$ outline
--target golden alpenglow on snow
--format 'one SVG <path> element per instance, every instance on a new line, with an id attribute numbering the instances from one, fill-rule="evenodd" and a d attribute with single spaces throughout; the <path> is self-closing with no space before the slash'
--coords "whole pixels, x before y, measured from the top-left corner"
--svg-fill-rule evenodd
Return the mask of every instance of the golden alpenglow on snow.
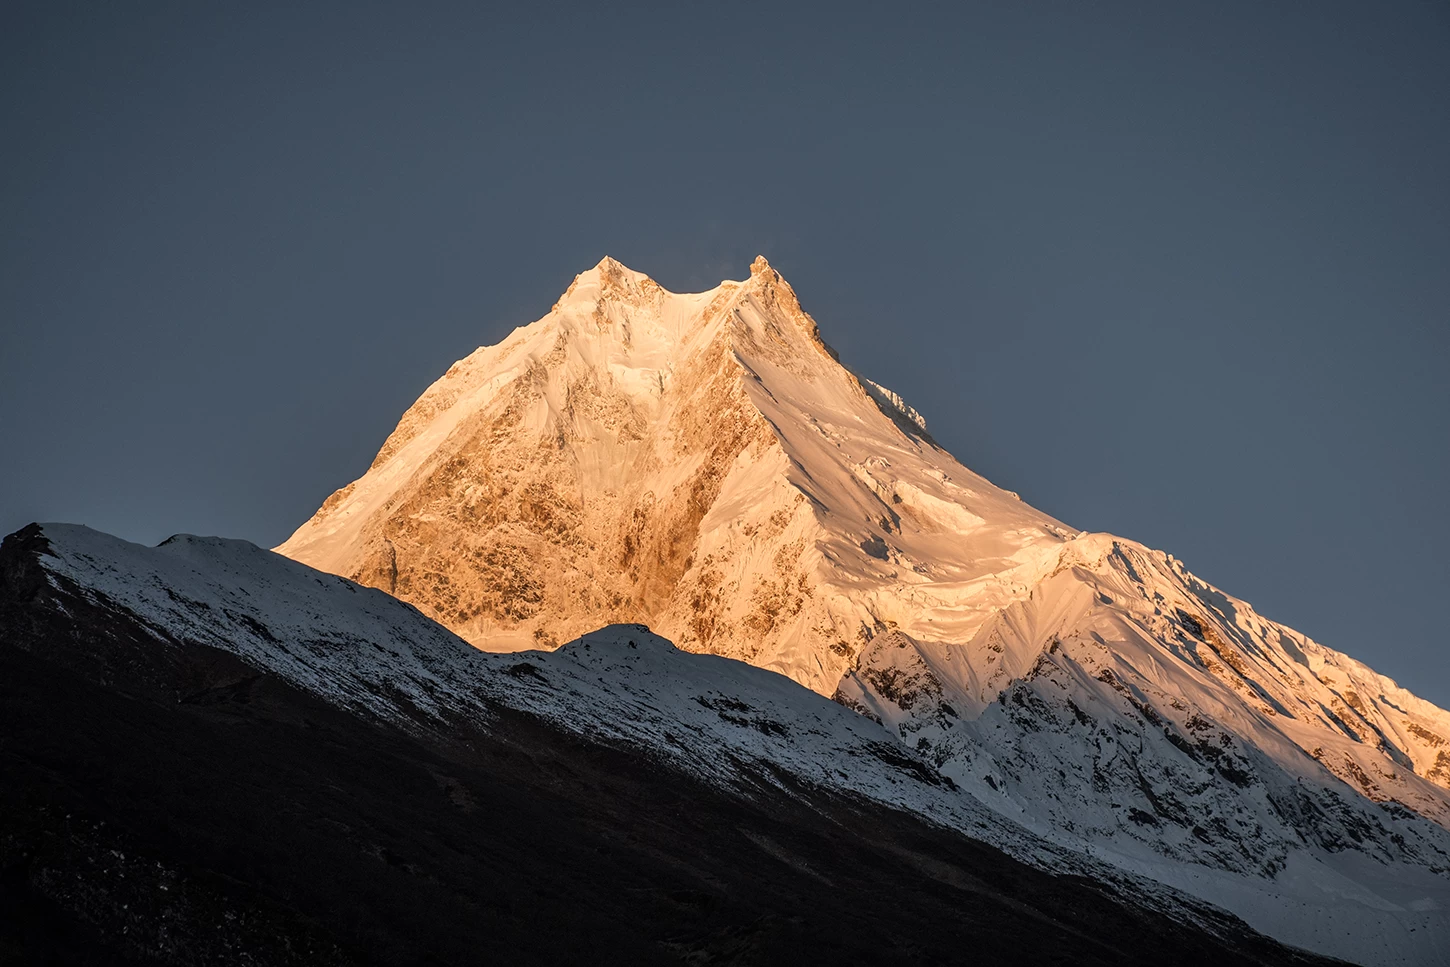
<path id="1" fill-rule="evenodd" d="M 1022 575 L 1073 532 L 964 468 L 929 440 L 913 411 L 894 408 L 890 395 L 841 366 L 783 278 L 760 257 L 747 280 L 696 294 L 675 294 L 609 258 L 575 279 L 548 316 L 459 361 L 408 410 L 364 477 L 334 494 L 279 550 L 297 560 L 393 592 L 487 651 L 547 647 L 612 621 L 643 621 L 684 648 L 740 658 L 783 673 L 828 696 L 877 629 L 899 626 L 931 638 L 966 639 L 983 617 L 1012 600 Z"/>
<path id="2" fill-rule="evenodd" d="M 608 258 L 576 278 L 546 316 L 456 363 L 409 408 L 365 475 L 339 490 L 277 550 L 298 561 L 391 592 L 485 651 L 549 649 L 611 622 L 641 622 L 686 651 L 719 654 L 780 673 L 883 725 L 967 794 L 1030 829 L 1225 907 L 1282 941 L 1375 963 L 1423 962 L 1450 901 L 1450 714 L 1199 580 L 1173 558 L 1126 539 L 1078 532 L 976 475 L 936 445 L 908 401 L 842 366 L 783 277 L 758 257 L 747 280 L 680 295 Z"/>

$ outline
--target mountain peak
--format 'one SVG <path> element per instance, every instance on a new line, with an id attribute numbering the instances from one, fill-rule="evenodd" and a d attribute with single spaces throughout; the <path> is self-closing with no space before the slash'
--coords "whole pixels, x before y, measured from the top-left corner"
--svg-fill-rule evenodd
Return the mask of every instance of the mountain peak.
<path id="1" fill-rule="evenodd" d="M 645 273 L 634 270 L 607 254 L 597 263 L 576 276 L 554 307 L 580 302 L 593 303 L 609 296 L 623 296 L 627 301 L 638 302 L 643 295 L 653 299 L 661 295 L 674 295 Z M 742 283 L 746 285 L 753 283 L 774 295 L 777 289 L 793 315 L 799 314 L 799 303 L 789 284 L 778 271 L 774 269 L 764 255 L 757 255 L 749 268 L 749 278 Z M 717 288 L 710 291 L 730 290 L 743 284 L 733 280 L 724 280 Z"/>
<path id="2" fill-rule="evenodd" d="M 627 276 L 644 277 L 642 273 L 636 272 L 611 256 L 606 255 L 594 266 L 582 274 L 588 274 L 592 273 L 604 278 L 614 278 Z"/>
<path id="3" fill-rule="evenodd" d="M 612 257 L 607 255 L 592 267 L 577 275 L 554 307 L 572 302 L 596 302 L 610 295 L 621 295 L 635 299 L 647 293 L 657 293 L 664 290 L 646 274 L 631 269 Z"/>
<path id="4" fill-rule="evenodd" d="M 604 282 L 615 283 L 626 281 L 651 281 L 647 275 L 630 268 L 611 256 L 606 255 L 592 267 L 576 276 L 576 280 L 589 279 L 596 279 Z"/>

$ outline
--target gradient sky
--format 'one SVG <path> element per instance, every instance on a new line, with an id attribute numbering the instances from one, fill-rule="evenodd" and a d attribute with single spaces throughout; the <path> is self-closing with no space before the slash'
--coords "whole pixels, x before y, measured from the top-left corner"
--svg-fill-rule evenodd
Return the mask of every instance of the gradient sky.
<path id="1" fill-rule="evenodd" d="M 361 474 L 405 407 L 454 360 L 545 313 L 572 277 L 607 253 L 678 291 L 711 287 L 763 252 L 793 285 L 845 362 L 903 394 L 964 463 L 1074 526 L 1122 534 L 1172 552 L 1202 577 L 1441 704 L 1450 705 L 1446 604 L 1450 597 L 1450 376 L 1450 14 L 1441 3 L 1037 4 L 820 6 L 590 3 L 544 10 L 472 4 L 6 4 L 0 52 L 0 526 L 7 533 L 34 519 L 75 521 L 148 543 L 182 530 L 278 544 L 334 489 Z"/>

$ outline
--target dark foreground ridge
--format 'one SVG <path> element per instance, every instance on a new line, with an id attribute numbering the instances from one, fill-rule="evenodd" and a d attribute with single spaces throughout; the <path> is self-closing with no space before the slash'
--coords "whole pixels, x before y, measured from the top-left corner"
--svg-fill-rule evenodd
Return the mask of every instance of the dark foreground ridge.
<path id="1" fill-rule="evenodd" d="M 1048 875 L 989 847 L 897 811 L 801 785 L 788 775 L 760 775 L 736 791 L 699 783 L 639 754 L 582 738 L 507 708 L 446 738 L 420 736 L 340 710 L 215 648 L 158 637 L 133 616 L 47 579 L 37 562 L 47 549 L 43 533 L 28 527 L 0 547 L 0 963 L 151 964 L 817 963 L 1328 964 L 1290 950 L 1225 917 L 1230 939 L 1120 902 L 1090 880 Z"/>

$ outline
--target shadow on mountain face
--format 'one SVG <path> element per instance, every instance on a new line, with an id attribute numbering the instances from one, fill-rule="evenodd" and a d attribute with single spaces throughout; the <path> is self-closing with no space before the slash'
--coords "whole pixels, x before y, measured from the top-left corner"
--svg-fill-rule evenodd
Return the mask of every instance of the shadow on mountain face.
<path id="1" fill-rule="evenodd" d="M 901 813 L 806 787 L 790 776 L 762 774 L 731 792 L 695 782 L 644 756 L 566 733 L 529 716 L 499 708 L 485 729 L 464 725 L 447 739 L 415 736 L 354 717 L 212 648 L 157 641 L 126 616 L 36 583 L 13 546 L 0 575 L 0 962 L 103 964 L 783 963 L 788 962 L 1114 964 L 1325 963 L 1284 949 L 1225 916 L 1221 936 L 1121 903 L 1097 883 L 1042 873 L 991 848 Z"/>

